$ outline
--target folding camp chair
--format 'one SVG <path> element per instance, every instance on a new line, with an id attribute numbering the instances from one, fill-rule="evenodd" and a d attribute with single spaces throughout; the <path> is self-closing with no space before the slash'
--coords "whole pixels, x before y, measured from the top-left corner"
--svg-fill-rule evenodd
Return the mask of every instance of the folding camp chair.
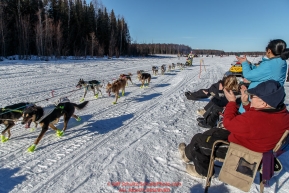
<path id="1" fill-rule="evenodd" d="M 210 160 L 208 172 L 206 182 L 205 193 L 208 192 L 209 186 L 210 188 L 211 180 L 212 176 L 214 167 L 214 161 L 224 162 L 223 163 L 223 167 L 228 156 L 229 149 L 228 151 L 225 159 L 219 158 L 214 155 L 215 153 L 215 148 L 221 145 L 227 144 L 230 149 L 230 143 L 226 141 L 221 140 L 217 140 L 213 145 Z M 288 145 L 289 138 L 288 135 L 289 131 L 287 130 L 286 130 L 279 141 L 275 146 L 273 150 L 272 151 L 275 158 L 284 152 L 284 150 L 283 152 L 285 146 Z M 263 193 L 264 189 L 264 183 L 265 183 L 262 177 L 262 172 L 259 170 L 262 168 L 257 166 L 257 168 L 260 172 L 260 192 Z M 243 191 L 249 191 L 254 179 L 256 173 L 256 169 L 254 173 L 252 176 L 253 176 L 253 180 L 251 180 L 250 184 L 248 184 L 249 189 L 245 190 L 243 188 Z M 242 147 L 245 149 L 247 149 L 246 152 L 251 152 L 249 153 L 253 154 L 257 155 L 261 153 L 251 151 L 246 148 Z M 241 180 L 234 180 L 236 181 L 232 184 L 225 182 L 226 183 L 227 183 L 234 186 L 234 183 L 239 181 Z M 222 167 L 219 177 L 221 181 L 223 180 L 220 177 L 221 173 L 223 168 Z M 232 145 L 236 145 L 237 144 L 231 143 Z M 249 163 L 247 162 L 245 161 L 245 163 Z M 239 188 L 240 190 L 240 187 L 236 187 Z"/>

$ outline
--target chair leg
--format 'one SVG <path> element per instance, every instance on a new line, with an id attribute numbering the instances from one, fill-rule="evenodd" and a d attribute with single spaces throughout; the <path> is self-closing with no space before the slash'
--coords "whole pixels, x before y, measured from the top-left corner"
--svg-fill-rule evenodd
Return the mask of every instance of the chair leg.
<path id="1" fill-rule="evenodd" d="M 214 167 L 214 160 L 215 158 L 212 152 L 210 159 L 209 165 L 208 172 L 207 176 L 206 181 L 205 193 L 209 192 L 208 191 L 209 186 L 210 188 L 211 180 L 212 176 Z"/>
<path id="2" fill-rule="evenodd" d="M 262 175 L 260 172 L 260 193 L 263 193 L 264 191 L 264 185 L 262 177 Z"/>
<path id="3" fill-rule="evenodd" d="M 214 152 L 215 154 L 215 147 L 216 147 L 218 143 L 230 145 L 228 144 L 230 143 L 222 140 L 216 140 L 213 145 L 212 147 L 212 151 L 211 153 L 209 165 L 207 177 L 206 182 L 205 193 L 209 192 L 208 191 L 209 186 L 210 187 L 212 175 L 213 175 L 214 165 L 215 157 Z"/>

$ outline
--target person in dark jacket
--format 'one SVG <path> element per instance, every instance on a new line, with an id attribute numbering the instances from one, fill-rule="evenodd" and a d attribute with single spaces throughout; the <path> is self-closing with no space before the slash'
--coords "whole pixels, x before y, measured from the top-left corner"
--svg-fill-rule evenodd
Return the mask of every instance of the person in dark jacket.
<path id="1" fill-rule="evenodd" d="M 193 92 L 187 91 L 186 93 L 185 91 L 185 96 L 186 96 L 188 100 L 198 100 L 208 98 L 210 97 L 212 93 L 218 93 L 220 83 L 221 84 L 223 84 L 223 79 L 224 81 L 225 77 L 221 80 L 220 80 L 217 82 L 213 84 L 207 89 L 201 89 L 197 91 Z"/>
<path id="2" fill-rule="evenodd" d="M 211 128 L 215 126 L 219 117 L 220 113 L 222 113 L 223 109 L 227 105 L 228 101 L 225 96 L 223 90 L 225 89 L 229 90 L 233 90 L 233 91 L 236 96 L 240 96 L 239 87 L 239 85 L 236 76 L 232 75 L 228 75 L 224 80 L 223 84 L 219 85 L 218 93 L 213 93 L 214 97 L 211 100 L 204 108 L 205 111 L 203 115 L 203 118 L 199 118 L 197 119 L 199 123 L 197 124 L 201 127 L 207 128 Z M 237 103 L 240 104 L 241 102 L 240 98 L 238 98 Z"/>
<path id="3" fill-rule="evenodd" d="M 287 130 L 289 130 L 289 113 L 284 102 L 285 92 L 284 87 L 280 85 L 280 83 L 274 80 L 268 80 L 258 85 L 254 88 L 246 90 L 243 86 L 241 90 L 242 95 L 241 98 L 245 111 L 244 113 L 240 114 L 238 112 L 238 107 L 236 103 L 236 98 L 232 91 L 223 90 L 228 101 L 224 115 L 224 119 L 223 122 L 225 129 L 219 128 L 213 128 L 203 133 L 199 133 L 194 136 L 189 144 L 181 143 L 179 145 L 179 151 L 183 160 L 187 163 L 193 161 L 195 165 L 189 164 L 186 165 L 186 169 L 188 173 L 195 177 L 203 177 L 207 175 L 212 147 L 213 143 L 217 140 L 228 140 L 229 142 L 233 142 L 254 151 L 263 153 L 272 150 L 283 134 Z M 227 147 L 219 146 L 216 150 L 216 157 L 225 158 L 227 150 Z M 249 102 L 249 95 L 251 100 Z"/>

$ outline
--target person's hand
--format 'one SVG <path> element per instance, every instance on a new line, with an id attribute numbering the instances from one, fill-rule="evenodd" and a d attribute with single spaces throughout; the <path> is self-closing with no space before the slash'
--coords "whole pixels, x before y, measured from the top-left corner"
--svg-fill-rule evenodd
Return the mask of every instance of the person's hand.
<path id="1" fill-rule="evenodd" d="M 225 96 L 229 102 L 235 102 L 236 101 L 236 97 L 233 92 L 232 90 L 228 91 L 226 89 L 222 90 L 224 91 Z"/>
<path id="2" fill-rule="evenodd" d="M 202 90 L 204 94 L 208 95 L 207 94 L 209 93 L 204 90 Z"/>
<path id="3" fill-rule="evenodd" d="M 243 82 L 246 83 L 250 83 L 250 81 L 245 78 L 243 78 Z"/>
<path id="4" fill-rule="evenodd" d="M 240 90 L 241 94 L 241 99 L 242 103 L 247 104 L 249 102 L 248 99 L 249 98 L 248 94 L 245 93 L 246 89 L 247 90 L 246 86 L 242 85 L 241 86 Z"/>
<path id="5" fill-rule="evenodd" d="M 236 58 L 238 61 L 238 62 L 242 63 L 246 61 L 248 62 L 247 57 L 246 59 L 246 55 L 242 56 L 244 57 L 239 56 L 241 57 L 236 56 Z"/>

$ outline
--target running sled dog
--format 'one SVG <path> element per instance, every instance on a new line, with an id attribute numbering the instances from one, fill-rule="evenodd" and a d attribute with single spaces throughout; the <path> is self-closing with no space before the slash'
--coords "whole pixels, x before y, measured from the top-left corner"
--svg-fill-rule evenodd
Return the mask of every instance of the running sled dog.
<path id="1" fill-rule="evenodd" d="M 146 81 L 147 85 L 148 87 L 151 80 L 151 74 L 147 73 L 142 73 L 139 75 L 139 79 L 141 82 L 142 83 L 140 88 L 143 88 L 145 84 Z"/>
<path id="2" fill-rule="evenodd" d="M 71 103 L 71 102 L 60 103 L 56 105 L 52 105 L 47 107 L 33 106 L 26 108 L 23 112 L 23 117 L 22 124 L 24 124 L 33 121 L 37 123 L 41 126 L 42 129 L 40 133 L 36 139 L 33 145 L 31 145 L 28 149 L 29 152 L 33 152 L 40 141 L 49 127 L 54 130 L 56 131 L 57 136 L 61 137 L 64 133 L 67 128 L 67 125 L 70 119 L 74 114 L 75 108 L 80 110 L 84 108 L 88 103 L 88 101 L 86 101 L 80 104 Z M 64 125 L 62 130 L 57 129 L 53 124 L 57 124 L 59 120 L 62 115 L 64 120 Z"/>
<path id="3" fill-rule="evenodd" d="M 95 99 L 96 98 L 98 98 L 99 91 L 100 92 L 102 96 L 102 93 L 100 89 L 101 86 L 102 88 L 101 82 L 97 80 L 85 81 L 82 79 L 80 79 L 76 86 L 78 88 L 84 88 L 84 94 L 80 101 L 81 102 L 83 102 L 87 93 L 87 91 L 93 91 Z"/>
<path id="4" fill-rule="evenodd" d="M 15 124 L 22 116 L 23 110 L 29 106 L 29 105 L 33 105 L 29 103 L 18 103 L 16 104 L 10 105 L 0 109 L 0 124 L 4 124 L 5 125 L 5 129 L 2 131 L 1 136 L 1 141 L 4 142 L 5 142 L 10 139 L 11 135 L 11 131 L 10 130 Z M 29 127 L 31 122 L 32 121 L 28 122 L 26 127 Z M 8 134 L 8 136 L 5 136 L 6 131 Z"/>
<path id="5" fill-rule="evenodd" d="M 164 63 L 161 67 L 161 73 L 163 76 L 166 71 L 166 65 Z"/>
<path id="6" fill-rule="evenodd" d="M 108 82 L 107 86 L 106 87 L 106 91 L 108 94 L 109 97 L 111 94 L 111 92 L 115 93 L 115 102 L 114 100 L 113 104 L 116 104 L 119 97 L 119 90 L 122 90 L 122 96 L 124 96 L 125 92 L 126 80 L 124 79 L 119 79 L 115 81 L 112 84 Z"/>
<path id="7" fill-rule="evenodd" d="M 141 81 L 140 77 L 143 72 L 144 74 L 144 70 L 138 70 L 137 73 L 137 77 L 139 81 Z"/>
<path id="8" fill-rule="evenodd" d="M 158 66 L 152 66 L 152 71 L 153 75 L 158 75 Z"/>
<path id="9" fill-rule="evenodd" d="M 131 79 L 132 74 L 130 73 L 127 74 L 120 74 L 119 79 L 125 79 L 126 80 L 126 84 L 128 87 L 128 81 L 130 81 L 133 86 L 133 83 Z"/>

